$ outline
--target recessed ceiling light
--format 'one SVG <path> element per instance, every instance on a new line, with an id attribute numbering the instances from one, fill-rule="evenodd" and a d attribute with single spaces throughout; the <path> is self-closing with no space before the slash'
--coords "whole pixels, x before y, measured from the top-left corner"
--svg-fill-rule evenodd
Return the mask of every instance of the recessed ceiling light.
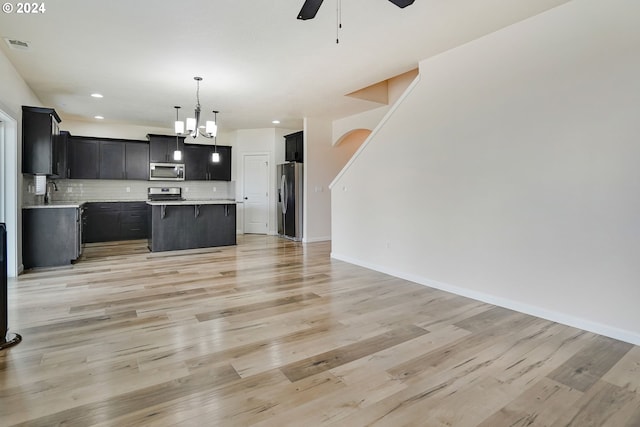
<path id="1" fill-rule="evenodd" d="M 99 93 L 93 93 L 92 92 L 91 97 L 98 98 L 103 98 L 103 95 Z"/>
<path id="2" fill-rule="evenodd" d="M 274 120 L 273 119 L 272 124 L 280 124 L 280 121 L 278 120 Z"/>
<path id="3" fill-rule="evenodd" d="M 96 119 L 101 120 L 105 119 L 103 118 L 105 117 L 98 115 L 97 115 L 93 117 Z"/>

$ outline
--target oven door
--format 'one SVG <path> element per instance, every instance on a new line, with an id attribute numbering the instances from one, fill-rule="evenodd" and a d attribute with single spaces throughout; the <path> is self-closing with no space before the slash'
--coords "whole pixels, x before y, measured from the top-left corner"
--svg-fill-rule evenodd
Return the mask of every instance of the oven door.
<path id="1" fill-rule="evenodd" d="M 184 172 L 185 170 L 185 164 L 161 163 L 150 163 L 150 169 L 149 180 L 176 181 L 183 181 L 185 176 Z"/>

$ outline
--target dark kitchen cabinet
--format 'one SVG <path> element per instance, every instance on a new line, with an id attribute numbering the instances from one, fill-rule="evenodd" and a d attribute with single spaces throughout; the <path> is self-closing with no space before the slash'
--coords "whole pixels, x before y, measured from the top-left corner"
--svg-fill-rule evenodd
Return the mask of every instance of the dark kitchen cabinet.
<path id="1" fill-rule="evenodd" d="M 228 146 L 217 146 L 189 144 L 185 146 L 185 180 L 206 180 L 231 181 L 231 174 L 232 158 L 231 151 L 232 147 Z M 216 150 L 220 156 L 220 160 L 217 164 L 212 162 L 212 154 Z"/>
<path id="2" fill-rule="evenodd" d="M 120 203 L 114 202 L 94 202 L 85 204 L 85 228 L 83 231 L 83 242 L 89 243 L 109 241 L 118 239 L 120 232 L 119 215 L 120 207 Z"/>
<path id="3" fill-rule="evenodd" d="M 231 151 L 232 147 L 228 146 L 223 146 L 217 145 L 217 151 L 220 155 L 220 162 L 210 164 L 210 179 L 220 181 L 231 181 L 232 158 Z"/>
<path id="4" fill-rule="evenodd" d="M 296 162 L 303 163 L 303 131 L 300 131 L 284 136 L 285 140 L 285 160 L 288 162 Z"/>
<path id="5" fill-rule="evenodd" d="M 69 141 L 67 145 L 67 177 L 71 179 L 117 179 L 148 180 L 149 168 L 149 144 L 145 141 L 88 137 L 68 136 Z"/>
<path id="6" fill-rule="evenodd" d="M 126 179 L 131 180 L 149 180 L 149 144 L 144 141 L 126 141 L 125 151 L 125 167 Z"/>
<path id="7" fill-rule="evenodd" d="M 59 171 L 57 169 L 59 126 L 61 119 L 53 109 L 47 108 L 22 106 L 22 173 L 53 175 L 57 175 Z"/>
<path id="8" fill-rule="evenodd" d="M 99 179 L 99 169 L 100 165 L 99 158 L 100 153 L 99 148 L 99 140 L 91 138 L 79 137 L 70 136 L 68 146 L 68 178 L 73 179 Z"/>
<path id="9" fill-rule="evenodd" d="M 69 131 L 63 131 L 61 130 L 57 139 L 54 145 L 54 163 L 53 168 L 54 174 L 52 175 L 56 178 L 63 179 L 68 178 L 68 170 L 67 166 L 68 156 L 68 143 L 70 135 Z"/>
<path id="10" fill-rule="evenodd" d="M 142 239 L 146 238 L 148 234 L 147 225 L 147 207 L 146 202 L 93 202 L 85 204 L 85 227 L 83 237 L 83 241 L 87 243 L 126 240 Z"/>
<path id="11" fill-rule="evenodd" d="M 116 140 L 102 140 L 98 142 L 99 148 L 99 179 L 125 179 L 125 142 Z"/>
<path id="12" fill-rule="evenodd" d="M 178 137 L 176 142 L 176 136 L 159 135 L 153 134 L 148 134 L 147 136 L 149 140 L 149 161 L 152 163 L 183 163 L 183 160 L 175 161 L 173 158 L 173 154 L 176 148 L 184 153 L 184 137 Z"/>
<path id="13" fill-rule="evenodd" d="M 208 165 L 210 162 L 210 150 L 208 146 L 198 145 L 186 145 L 184 150 L 185 174 L 185 180 L 208 180 L 209 169 Z"/>
<path id="14" fill-rule="evenodd" d="M 117 240 L 127 240 L 144 239 L 148 236 L 147 213 L 148 205 L 144 202 L 120 202 L 120 215 L 119 219 L 120 225 L 120 234 Z"/>
<path id="15" fill-rule="evenodd" d="M 45 267 L 67 265 L 80 256 L 80 209 L 75 207 L 63 208 L 48 208 L 22 209 L 23 236 L 22 240 L 23 262 L 25 268 Z"/>

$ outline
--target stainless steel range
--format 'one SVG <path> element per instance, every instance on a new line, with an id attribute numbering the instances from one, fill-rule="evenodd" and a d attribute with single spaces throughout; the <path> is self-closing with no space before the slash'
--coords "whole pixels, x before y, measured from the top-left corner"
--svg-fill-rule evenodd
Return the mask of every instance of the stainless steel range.
<path id="1" fill-rule="evenodd" d="M 148 187 L 148 201 L 180 201 L 184 200 L 182 196 L 182 187 Z"/>

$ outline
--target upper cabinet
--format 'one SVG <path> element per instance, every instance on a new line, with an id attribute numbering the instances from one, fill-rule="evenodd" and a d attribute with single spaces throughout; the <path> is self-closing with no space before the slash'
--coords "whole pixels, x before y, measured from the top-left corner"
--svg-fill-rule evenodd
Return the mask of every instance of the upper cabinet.
<path id="1" fill-rule="evenodd" d="M 125 179 L 125 142 L 118 140 L 102 140 L 98 142 L 99 150 L 99 179 Z"/>
<path id="2" fill-rule="evenodd" d="M 83 137 L 70 136 L 68 144 L 67 172 L 70 179 L 114 179 L 149 180 L 149 145 L 144 141 Z"/>
<path id="3" fill-rule="evenodd" d="M 68 178 L 73 179 L 99 179 L 99 153 L 99 140 L 92 138 L 70 136 L 68 143 L 68 157 L 67 161 L 68 167 Z"/>
<path id="4" fill-rule="evenodd" d="M 68 146 L 70 135 L 69 131 L 60 130 L 59 136 L 56 140 L 54 144 L 54 162 L 53 167 L 54 177 L 62 179 L 68 178 L 68 168 L 67 164 L 68 160 Z"/>
<path id="5" fill-rule="evenodd" d="M 184 137 L 169 136 L 165 135 L 148 134 L 147 136 L 149 140 L 149 159 L 151 163 L 183 163 L 182 159 L 176 162 L 173 158 L 173 154 L 176 149 L 184 152 Z"/>
<path id="6" fill-rule="evenodd" d="M 210 163 L 210 180 L 227 181 L 231 181 L 232 153 L 232 147 L 228 146 L 224 146 L 218 145 L 217 150 L 220 156 L 220 161 L 217 163 Z"/>
<path id="7" fill-rule="evenodd" d="M 208 180 L 209 176 L 209 170 L 208 165 L 210 162 L 210 150 L 208 146 L 188 144 L 184 147 L 185 176 L 185 180 Z"/>
<path id="8" fill-rule="evenodd" d="M 144 141 L 138 141 L 128 140 L 125 144 L 125 171 L 126 179 L 131 180 L 149 180 L 149 144 Z"/>
<path id="9" fill-rule="evenodd" d="M 303 130 L 298 132 L 283 136 L 285 139 L 285 160 L 288 162 L 303 162 Z"/>
<path id="10" fill-rule="evenodd" d="M 59 129 L 58 124 L 62 121 L 55 111 L 49 108 L 22 106 L 22 150 L 22 173 L 41 174 L 59 176 L 58 161 L 60 145 L 58 140 L 59 138 Z"/>
<path id="11" fill-rule="evenodd" d="M 186 144 L 184 148 L 185 176 L 185 180 L 202 180 L 231 181 L 231 169 L 232 159 L 230 146 L 216 146 L 206 145 Z M 212 163 L 212 153 L 218 152 L 220 157 L 220 161 L 216 163 Z"/>

